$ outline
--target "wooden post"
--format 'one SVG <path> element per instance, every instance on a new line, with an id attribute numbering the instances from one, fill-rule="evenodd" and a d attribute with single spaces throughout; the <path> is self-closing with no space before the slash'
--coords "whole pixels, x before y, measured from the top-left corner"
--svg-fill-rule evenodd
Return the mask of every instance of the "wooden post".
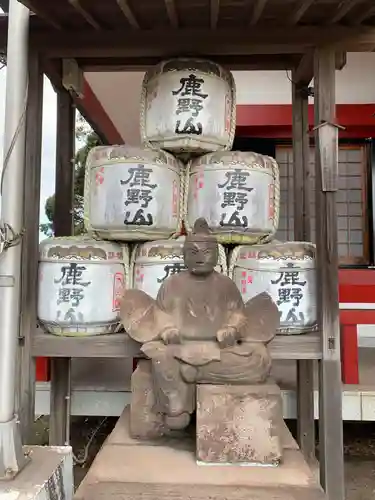
<path id="1" fill-rule="evenodd" d="M 57 121 L 56 166 L 54 236 L 70 236 L 73 231 L 73 219 L 72 215 L 74 180 L 74 167 L 73 160 L 74 156 L 75 126 L 75 111 L 70 94 L 63 90 L 57 90 Z M 50 445 L 63 445 L 69 442 L 70 376 L 70 358 L 51 358 L 51 393 L 50 416 L 50 434 L 49 439 Z"/>
<path id="2" fill-rule="evenodd" d="M 42 124 L 43 98 L 43 73 L 40 66 L 40 61 L 37 53 L 30 51 L 29 56 L 29 71 L 28 94 L 26 125 L 25 178 L 24 198 L 25 196 L 24 215 L 25 230 L 22 251 L 21 301 L 22 306 L 20 334 L 19 379 L 18 410 L 20 420 L 23 443 L 28 444 L 31 438 L 30 432 L 34 421 L 35 401 L 35 360 L 31 355 L 31 336 L 35 334 L 37 319 L 38 256 L 39 252 L 39 217 L 41 170 Z"/>
<path id="3" fill-rule="evenodd" d="M 294 241 L 311 241 L 310 204 L 310 195 L 309 144 L 308 105 L 308 83 L 299 83 L 297 70 L 292 75 L 292 101 L 293 123 L 293 174 L 294 196 Z M 314 360 L 297 360 L 297 409 L 298 443 L 307 461 L 311 462 L 315 457 L 314 387 Z M 313 70 L 312 58 L 308 69 Z"/>
<path id="4" fill-rule="evenodd" d="M 317 252 L 318 306 L 319 322 L 322 335 L 322 359 L 319 363 L 319 432 L 320 480 L 330 500 L 344 500 L 343 432 L 342 423 L 342 394 L 340 352 L 340 338 L 338 284 L 338 256 L 336 200 L 337 178 L 337 136 L 320 135 L 321 128 L 317 128 L 315 132 L 316 170 L 316 234 Z M 320 125 L 325 122 L 335 123 L 335 51 L 329 47 L 316 48 L 314 59 L 315 126 Z"/>

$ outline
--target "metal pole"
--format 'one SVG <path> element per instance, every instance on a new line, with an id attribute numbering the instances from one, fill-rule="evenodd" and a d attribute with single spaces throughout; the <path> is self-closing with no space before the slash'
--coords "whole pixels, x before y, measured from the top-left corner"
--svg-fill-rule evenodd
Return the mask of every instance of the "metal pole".
<path id="1" fill-rule="evenodd" d="M 23 454 L 18 423 L 15 416 L 16 374 L 18 339 L 20 335 L 20 326 L 21 304 L 20 299 L 21 251 L 24 205 L 25 144 L 28 70 L 28 44 L 29 10 L 16 0 L 10 0 L 8 33 L 6 93 L 3 164 L 0 176 L 2 243 L 0 257 L 0 477 L 10 478 L 17 474 L 24 465 L 25 459 Z"/>

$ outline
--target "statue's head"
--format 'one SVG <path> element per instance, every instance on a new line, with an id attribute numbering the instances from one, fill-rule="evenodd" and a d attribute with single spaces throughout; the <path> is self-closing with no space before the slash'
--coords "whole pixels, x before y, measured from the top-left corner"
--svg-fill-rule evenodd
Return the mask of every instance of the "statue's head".
<path id="1" fill-rule="evenodd" d="M 207 275 L 212 273 L 218 261 L 218 245 L 216 239 L 211 232 L 208 226 L 207 222 L 204 218 L 200 218 L 195 221 L 193 229 L 186 238 L 183 250 L 184 262 L 190 273 L 198 275 Z"/>

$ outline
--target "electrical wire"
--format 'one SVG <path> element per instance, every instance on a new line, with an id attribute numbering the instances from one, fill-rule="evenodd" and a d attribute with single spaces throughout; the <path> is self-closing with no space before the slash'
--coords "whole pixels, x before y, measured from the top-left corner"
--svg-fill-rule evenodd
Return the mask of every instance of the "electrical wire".
<path id="1" fill-rule="evenodd" d="M 85 465 L 88 459 L 90 447 L 94 439 L 98 432 L 104 424 L 107 421 L 108 417 L 104 417 L 103 419 L 96 428 L 93 432 L 90 438 L 84 448 L 83 453 L 83 458 L 79 459 L 73 454 L 73 460 L 75 464 L 80 465 Z"/>
<path id="2" fill-rule="evenodd" d="M 23 110 L 14 133 L 10 144 L 3 161 L 3 166 L 0 177 L 0 196 L 2 195 L 5 172 L 8 167 L 10 158 L 17 140 L 25 121 L 27 112 L 28 102 L 28 81 L 27 79 L 25 93 Z M 24 228 L 17 234 L 11 225 L 0 219 L 0 256 L 10 247 L 19 244 L 25 231 Z"/>
<path id="3" fill-rule="evenodd" d="M 285 72 L 288 79 L 292 84 L 296 84 L 295 83 L 289 75 L 288 71 L 286 68 Z"/>
<path id="4" fill-rule="evenodd" d="M 3 166 L 1 174 L 0 183 L 0 195 L 2 195 L 3 189 L 4 175 L 9 163 L 10 158 L 13 151 L 14 147 L 23 125 L 26 117 L 28 101 L 28 82 L 27 80 L 24 101 L 24 105 L 23 110 L 16 129 L 13 135 L 12 140 L 3 161 Z"/>

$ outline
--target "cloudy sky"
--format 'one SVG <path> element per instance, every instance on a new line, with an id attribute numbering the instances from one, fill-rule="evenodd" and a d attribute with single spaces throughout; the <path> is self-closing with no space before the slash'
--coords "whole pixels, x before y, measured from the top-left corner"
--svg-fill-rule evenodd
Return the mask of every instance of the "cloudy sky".
<path id="1" fill-rule="evenodd" d="M 44 205 L 47 198 L 54 192 L 55 172 L 55 156 L 56 134 L 56 95 L 47 78 L 45 78 L 43 112 L 43 133 L 42 156 L 42 173 L 41 196 L 40 204 L 41 222 L 47 222 L 44 210 Z M 5 115 L 5 102 L 6 80 L 6 67 L 0 70 L 0 157 L 3 158 L 3 139 Z"/>

